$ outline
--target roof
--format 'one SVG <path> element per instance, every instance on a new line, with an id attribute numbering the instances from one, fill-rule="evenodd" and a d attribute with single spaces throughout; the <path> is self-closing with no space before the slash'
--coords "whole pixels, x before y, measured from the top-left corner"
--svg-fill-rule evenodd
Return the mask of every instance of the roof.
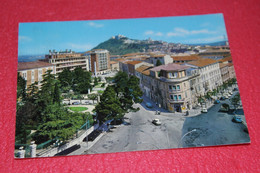
<path id="1" fill-rule="evenodd" d="M 127 64 L 135 65 L 141 63 L 143 61 L 128 61 Z"/>
<path id="2" fill-rule="evenodd" d="M 233 63 L 228 63 L 229 68 L 230 67 L 233 66 Z"/>
<path id="3" fill-rule="evenodd" d="M 176 61 L 189 61 L 198 60 L 201 58 L 199 56 L 193 55 L 191 56 L 172 56 L 172 59 Z"/>
<path id="4" fill-rule="evenodd" d="M 175 63 L 169 63 L 171 64 L 162 65 L 152 68 L 151 71 L 159 71 L 163 70 L 168 71 L 182 71 L 187 69 L 191 67 L 189 67 L 184 65 L 180 65 Z"/>
<path id="5" fill-rule="evenodd" d="M 132 56 L 143 55 L 145 53 L 128 53 L 130 54 L 121 55 L 125 57 L 128 56 Z"/>
<path id="6" fill-rule="evenodd" d="M 151 57 L 164 57 L 166 55 L 164 54 L 151 54 Z"/>
<path id="7" fill-rule="evenodd" d="M 54 65 L 43 61 L 33 61 L 31 62 L 18 62 L 18 71 L 31 69 L 40 68 L 53 66 Z"/>
<path id="8" fill-rule="evenodd" d="M 110 64 L 117 64 L 119 62 L 114 61 L 110 61 Z"/>
<path id="9" fill-rule="evenodd" d="M 142 65 L 135 70 L 136 71 L 145 75 L 150 75 L 150 69 L 153 67 L 145 65 Z"/>
<path id="10" fill-rule="evenodd" d="M 116 61 L 122 62 L 126 61 L 126 59 L 120 58 L 116 59 L 113 60 Z"/>
<path id="11" fill-rule="evenodd" d="M 228 64 L 223 63 L 219 63 L 219 67 L 222 68 L 228 66 Z"/>
<path id="12" fill-rule="evenodd" d="M 207 58 L 204 58 L 194 61 L 187 62 L 187 64 L 194 65 L 195 66 L 202 67 L 213 64 L 218 63 L 218 61 L 211 59 Z"/>
<path id="13" fill-rule="evenodd" d="M 232 57 L 230 56 L 219 60 L 220 62 L 231 61 L 232 61 Z"/>

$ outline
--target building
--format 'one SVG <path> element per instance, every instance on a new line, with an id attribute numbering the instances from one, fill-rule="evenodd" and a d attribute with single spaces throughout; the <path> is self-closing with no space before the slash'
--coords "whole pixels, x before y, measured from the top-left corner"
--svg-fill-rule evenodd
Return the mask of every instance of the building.
<path id="1" fill-rule="evenodd" d="M 211 59 L 203 58 L 196 61 L 191 61 L 183 64 L 195 68 L 197 68 L 198 69 L 200 74 L 201 82 L 203 86 L 204 91 L 201 93 L 205 93 L 209 91 L 218 88 L 216 87 L 222 85 L 222 79 L 218 61 Z"/>
<path id="2" fill-rule="evenodd" d="M 56 72 L 54 73 L 59 73 L 63 71 L 64 69 L 68 69 L 73 70 L 77 67 L 81 67 L 83 69 L 88 71 L 89 69 L 89 61 L 88 57 L 80 53 L 75 53 L 75 52 L 70 50 L 62 51 L 58 51 L 58 52 L 54 50 L 52 52 L 50 49 L 49 54 L 45 55 L 45 61 L 46 61 L 56 66 Z"/>
<path id="3" fill-rule="evenodd" d="M 109 51 L 107 50 L 101 49 L 97 49 L 95 50 L 89 51 L 88 50 L 87 55 L 89 58 L 90 59 L 89 68 L 91 72 L 95 73 L 95 75 L 99 74 L 103 74 L 102 73 L 110 70 L 110 58 Z"/>
<path id="4" fill-rule="evenodd" d="M 230 79 L 229 70 L 229 63 L 219 63 L 220 70 L 221 74 L 222 80 L 223 83 L 229 80 Z"/>
<path id="5" fill-rule="evenodd" d="M 158 60 L 159 61 L 160 61 L 162 65 L 167 65 L 165 64 L 173 63 L 173 60 L 170 55 L 160 55 L 152 54 L 150 58 L 145 61 L 152 64 L 155 66 L 156 66 Z"/>
<path id="6" fill-rule="evenodd" d="M 119 69 L 119 62 L 117 61 L 110 61 L 110 69 L 113 71 L 118 71 Z"/>
<path id="7" fill-rule="evenodd" d="M 150 77 L 152 78 L 151 83 L 151 99 L 157 103 L 164 108 L 167 109 L 172 112 L 184 112 L 192 107 L 191 93 L 190 86 L 190 79 L 194 76 L 188 76 L 186 72 L 186 70 L 190 68 L 189 66 L 182 65 L 171 63 L 172 64 L 163 65 L 150 69 Z"/>
<path id="8" fill-rule="evenodd" d="M 173 60 L 173 63 L 184 63 L 192 61 L 198 60 L 201 58 L 199 56 L 195 55 L 192 55 L 188 56 L 171 56 Z"/>
<path id="9" fill-rule="evenodd" d="M 41 84 L 40 83 L 43 79 L 43 75 L 45 74 L 47 70 L 52 70 L 52 74 L 55 74 L 55 65 L 42 61 L 35 61 L 31 62 L 18 62 L 18 71 L 19 75 L 21 75 L 26 81 L 26 87 L 28 88 L 29 86 L 35 82 L 38 82 L 38 86 L 39 88 Z"/>

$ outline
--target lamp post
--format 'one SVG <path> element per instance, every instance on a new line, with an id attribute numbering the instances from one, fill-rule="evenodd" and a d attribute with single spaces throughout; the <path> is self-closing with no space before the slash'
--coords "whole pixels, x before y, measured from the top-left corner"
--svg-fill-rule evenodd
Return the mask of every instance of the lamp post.
<path id="1" fill-rule="evenodd" d="M 183 135 L 181 139 L 178 144 L 178 148 L 180 148 L 180 145 L 184 137 L 189 134 L 196 131 L 196 129 L 194 129 L 190 131 Z"/>

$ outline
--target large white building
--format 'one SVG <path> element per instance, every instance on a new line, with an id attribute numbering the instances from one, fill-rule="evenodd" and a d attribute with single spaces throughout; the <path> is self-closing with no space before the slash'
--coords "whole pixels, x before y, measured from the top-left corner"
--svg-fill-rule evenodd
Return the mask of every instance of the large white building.
<path id="1" fill-rule="evenodd" d="M 200 60 L 188 62 L 183 65 L 186 65 L 192 67 L 199 70 L 201 82 L 203 87 L 203 89 L 202 93 L 205 93 L 212 90 L 218 88 L 216 87 L 222 85 L 222 79 L 219 64 L 219 62 L 213 59 L 201 58 Z"/>
<path id="2" fill-rule="evenodd" d="M 76 68 L 76 67 L 80 67 L 85 70 L 89 71 L 89 58 L 80 53 L 76 53 L 70 50 L 62 51 L 57 51 L 53 50 L 52 52 L 50 49 L 49 54 L 45 55 L 45 60 L 52 64 L 56 66 L 56 72 L 54 73 L 59 73 L 63 71 L 64 69 L 68 69 L 72 70 Z"/>

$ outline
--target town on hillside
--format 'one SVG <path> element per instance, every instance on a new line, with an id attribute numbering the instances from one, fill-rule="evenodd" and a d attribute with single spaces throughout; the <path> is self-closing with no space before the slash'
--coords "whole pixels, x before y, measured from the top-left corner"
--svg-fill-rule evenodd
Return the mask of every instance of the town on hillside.
<path id="1" fill-rule="evenodd" d="M 61 51 L 51 50 L 46 54 L 44 59 L 27 62 L 18 62 L 17 101 L 15 158 L 36 157 L 44 157 L 66 155 L 74 155 L 160 149 L 223 145 L 250 142 L 248 131 L 239 92 L 233 63 L 228 43 L 216 46 L 206 45 L 196 46 L 170 43 L 148 39 L 143 41 L 129 39 L 122 35 L 113 36 L 110 40 L 123 40 L 125 44 L 131 44 L 133 48 L 130 53 L 123 54 L 117 53 L 113 49 L 99 48 L 79 53 L 69 49 Z"/>

